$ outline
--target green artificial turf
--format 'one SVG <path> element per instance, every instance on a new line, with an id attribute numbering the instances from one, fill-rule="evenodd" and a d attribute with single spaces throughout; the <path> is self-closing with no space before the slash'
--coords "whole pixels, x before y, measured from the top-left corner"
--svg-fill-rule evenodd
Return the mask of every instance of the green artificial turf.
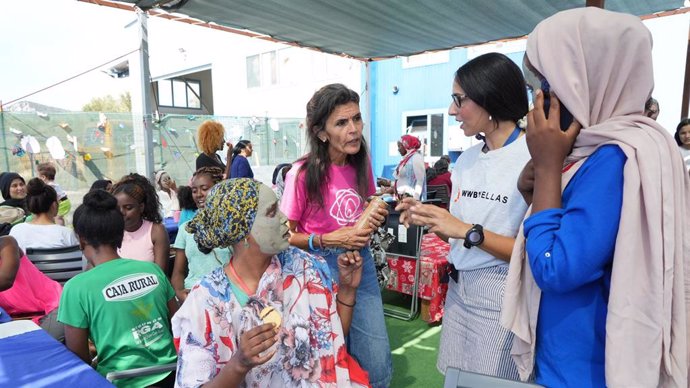
<path id="1" fill-rule="evenodd" d="M 406 321 L 386 316 L 386 321 L 392 354 L 393 368 L 393 376 L 390 388 L 397 388 L 411 387 L 430 388 L 442 387 L 444 377 L 436 368 L 441 326 L 437 324 L 430 325 L 418 316 L 413 321 Z M 388 291 L 383 291 L 383 299 L 386 307 L 408 308 L 411 301 L 410 297 Z"/>

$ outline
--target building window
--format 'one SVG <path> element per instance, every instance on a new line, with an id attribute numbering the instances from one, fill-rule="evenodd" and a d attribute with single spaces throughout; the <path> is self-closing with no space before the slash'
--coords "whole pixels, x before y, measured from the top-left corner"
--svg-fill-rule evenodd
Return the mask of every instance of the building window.
<path id="1" fill-rule="evenodd" d="M 271 51 L 264 53 L 250 56 L 246 58 L 247 78 L 247 88 L 264 87 L 278 84 L 277 57 L 277 51 Z"/>
<path id="2" fill-rule="evenodd" d="M 422 145 L 422 154 L 426 157 L 438 158 L 444 154 L 445 146 L 445 139 L 444 132 L 445 124 L 444 113 L 428 112 L 418 113 L 404 115 L 404 122 L 406 126 L 404 132 L 419 138 Z"/>
<path id="3" fill-rule="evenodd" d="M 157 82 L 158 88 L 158 104 L 162 106 L 180 108 L 201 109 L 201 98 L 200 81 L 187 79 L 169 79 L 167 80 L 161 80 Z"/>

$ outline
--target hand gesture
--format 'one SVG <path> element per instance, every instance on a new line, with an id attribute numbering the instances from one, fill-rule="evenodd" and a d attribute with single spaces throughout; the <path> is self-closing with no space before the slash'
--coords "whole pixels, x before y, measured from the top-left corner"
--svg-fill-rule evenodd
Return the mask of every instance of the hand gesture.
<path id="1" fill-rule="evenodd" d="M 446 237 L 459 239 L 464 238 L 471 225 L 464 222 L 454 216 L 445 209 L 429 204 L 422 204 L 418 201 L 413 202 L 407 202 L 411 199 L 407 198 L 403 202 L 402 208 L 409 206 L 407 209 L 407 215 L 405 221 L 406 227 L 410 224 L 422 226 L 428 226 L 430 232 L 439 234 Z"/>
<path id="2" fill-rule="evenodd" d="M 534 165 L 532 160 L 529 160 L 523 169 L 518 179 L 517 187 L 523 197 L 523 198 L 528 205 L 531 205 L 534 187 L 534 179 L 535 175 L 534 170 Z"/>
<path id="3" fill-rule="evenodd" d="M 414 206 L 421 205 L 421 202 L 411 197 L 406 197 L 398 202 L 394 210 L 401 212 L 399 221 L 408 228 L 410 224 L 410 216 L 409 209 Z"/>
<path id="4" fill-rule="evenodd" d="M 534 168 L 538 169 L 542 167 L 561 168 L 566 157 L 571 151 L 576 138 L 579 132 L 582 127 L 575 119 L 566 131 L 562 131 L 560 127 L 560 103 L 555 93 L 551 92 L 550 97 L 551 102 L 547 120 L 544 110 L 544 96 L 542 90 L 537 90 L 535 94 L 534 109 L 527 114 L 528 125 L 526 135 L 526 139 L 529 150 L 533 160 Z"/>
<path id="5" fill-rule="evenodd" d="M 262 356 L 261 353 L 273 346 L 278 340 L 277 328 L 271 323 L 266 323 L 251 329 L 243 333 L 240 338 L 237 350 L 232 357 L 232 359 L 242 372 L 246 373 L 254 367 L 265 363 L 275 354 L 275 349 L 269 353 Z"/>
<path id="6" fill-rule="evenodd" d="M 361 281 L 362 267 L 363 261 L 358 251 L 349 251 L 340 255 L 337 260 L 339 271 L 339 286 L 349 288 L 357 288 Z"/>
<path id="7" fill-rule="evenodd" d="M 369 242 L 371 230 L 367 228 L 363 229 L 357 229 L 353 227 L 344 227 L 330 233 L 323 237 L 326 241 L 332 241 L 331 246 L 335 245 L 350 250 L 360 250 Z"/>

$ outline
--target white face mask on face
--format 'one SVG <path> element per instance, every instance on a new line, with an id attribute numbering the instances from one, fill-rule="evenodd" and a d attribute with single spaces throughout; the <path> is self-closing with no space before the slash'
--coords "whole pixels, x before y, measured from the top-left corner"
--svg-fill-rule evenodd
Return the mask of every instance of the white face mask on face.
<path id="1" fill-rule="evenodd" d="M 259 187 L 258 205 L 257 212 L 250 234 L 258 244 L 261 251 L 266 254 L 276 254 L 288 248 L 289 244 L 288 240 L 289 232 L 287 224 L 288 219 L 278 208 L 277 198 L 272 190 L 264 184 L 260 184 Z"/>

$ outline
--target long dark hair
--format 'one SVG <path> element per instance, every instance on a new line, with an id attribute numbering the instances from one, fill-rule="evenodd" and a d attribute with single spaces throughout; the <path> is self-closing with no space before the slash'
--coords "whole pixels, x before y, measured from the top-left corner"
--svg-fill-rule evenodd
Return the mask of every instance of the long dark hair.
<path id="1" fill-rule="evenodd" d="M 123 192 L 138 202 L 144 204 L 144 208 L 142 214 L 142 219 L 155 223 L 160 224 L 162 221 L 159 198 L 155 189 L 149 180 L 145 177 L 136 173 L 131 173 L 125 176 L 113 186 L 112 193 L 114 195 Z"/>
<path id="2" fill-rule="evenodd" d="M 528 99 L 525 81 L 520 68 L 505 55 L 498 53 L 487 53 L 473 59 L 462 66 L 456 71 L 455 82 L 461 86 L 466 96 L 487 111 L 497 125 L 497 121 L 511 121 L 516 123 L 528 113 Z"/>
<path id="3" fill-rule="evenodd" d="M 690 125 L 690 118 L 685 118 L 680 121 L 680 122 L 677 127 L 674 135 L 674 139 L 676 140 L 678 146 L 682 146 L 683 144 L 680 139 L 679 134 L 680 130 L 685 126 Z"/>
<path id="4" fill-rule="evenodd" d="M 317 134 L 325 128 L 327 120 L 337 107 L 351 102 L 359 105 L 359 94 L 342 84 L 330 84 L 323 87 L 315 93 L 307 104 L 306 108 L 307 112 L 306 123 L 307 138 L 310 152 L 298 160 L 304 162 L 298 171 L 298 175 L 304 173 L 308 197 L 318 205 L 323 207 L 323 195 L 322 190 L 328 183 L 329 177 L 327 173 L 331 163 L 328 150 L 329 146 L 328 142 L 322 142 Z M 355 168 L 357 175 L 357 191 L 360 196 L 367 197 L 370 181 L 369 159 L 366 141 L 362 138 L 359 152 L 353 155 L 348 155 L 346 159 L 347 163 Z"/>

